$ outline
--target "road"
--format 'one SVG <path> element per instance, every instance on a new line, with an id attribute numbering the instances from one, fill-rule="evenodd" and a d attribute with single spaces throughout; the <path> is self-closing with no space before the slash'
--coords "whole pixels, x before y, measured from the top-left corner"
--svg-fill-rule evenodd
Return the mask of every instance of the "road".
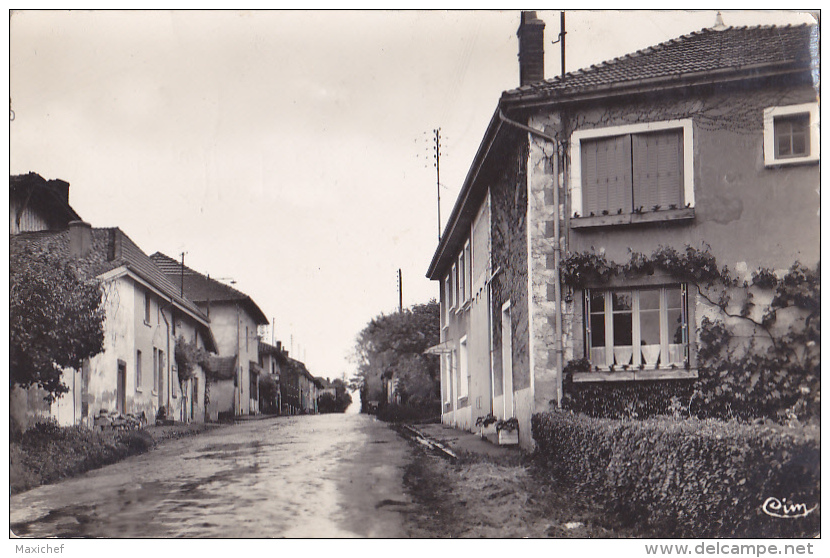
<path id="1" fill-rule="evenodd" d="M 404 466 L 410 461 L 412 447 L 384 424 L 366 416 L 353 414 L 283 417 L 240 423 L 197 436 L 168 442 L 149 452 L 57 484 L 40 487 L 10 498 L 10 523 L 14 534 L 29 537 L 406 537 L 406 513 L 415 506 L 402 484 Z"/>

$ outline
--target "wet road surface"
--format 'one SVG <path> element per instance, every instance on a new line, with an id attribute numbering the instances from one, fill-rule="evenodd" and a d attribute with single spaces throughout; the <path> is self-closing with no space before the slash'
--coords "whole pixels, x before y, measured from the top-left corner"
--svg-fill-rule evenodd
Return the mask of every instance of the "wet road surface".
<path id="1" fill-rule="evenodd" d="M 26 537 L 406 537 L 405 515 L 414 505 L 402 486 L 403 469 L 412 456 L 409 444 L 384 424 L 364 415 L 322 415 L 314 416 L 280 417 L 231 425 L 206 434 L 168 442 L 153 451 L 54 485 L 43 486 L 10 498 L 10 522 L 13 533 Z"/>

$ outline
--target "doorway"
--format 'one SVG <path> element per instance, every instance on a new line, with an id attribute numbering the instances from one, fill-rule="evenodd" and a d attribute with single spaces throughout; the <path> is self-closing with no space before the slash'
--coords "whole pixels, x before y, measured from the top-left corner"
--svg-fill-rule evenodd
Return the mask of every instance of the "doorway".
<path id="1" fill-rule="evenodd" d="M 123 360 L 118 360 L 117 380 L 116 409 L 119 414 L 126 414 L 126 364 Z"/>

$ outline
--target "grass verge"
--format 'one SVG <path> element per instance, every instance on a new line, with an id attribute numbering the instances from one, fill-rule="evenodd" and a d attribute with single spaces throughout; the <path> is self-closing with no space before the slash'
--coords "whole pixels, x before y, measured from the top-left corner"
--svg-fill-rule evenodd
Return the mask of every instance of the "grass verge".
<path id="1" fill-rule="evenodd" d="M 506 459 L 462 453 L 457 461 L 453 462 L 425 451 L 416 451 L 412 461 L 405 470 L 404 481 L 408 491 L 419 506 L 408 515 L 410 536 L 420 538 L 609 538 L 642 536 L 630 528 L 624 528 L 598 506 L 567 497 L 567 492 L 548 483 L 529 457 L 511 456 Z"/>
<path id="2" fill-rule="evenodd" d="M 78 426 L 60 427 L 52 423 L 39 423 L 20 434 L 12 435 L 10 441 L 10 494 L 14 495 L 44 484 L 48 484 L 79 475 L 87 471 L 105 466 L 131 456 L 143 453 L 165 440 L 197 434 L 219 426 L 211 424 L 188 424 L 149 427 L 143 430 L 97 431 Z"/>

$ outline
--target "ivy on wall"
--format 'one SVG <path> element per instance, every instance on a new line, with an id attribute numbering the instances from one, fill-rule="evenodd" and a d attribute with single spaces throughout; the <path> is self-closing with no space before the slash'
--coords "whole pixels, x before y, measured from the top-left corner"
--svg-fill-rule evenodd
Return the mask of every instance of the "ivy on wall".
<path id="1" fill-rule="evenodd" d="M 593 251 L 571 254 L 563 263 L 563 282 L 574 290 L 607 284 L 615 277 L 641 277 L 662 270 L 677 280 L 695 285 L 701 298 L 716 312 L 715 317 L 704 316 L 698 329 L 698 379 L 694 381 L 619 382 L 575 384 L 571 381 L 573 374 L 592 370 L 587 359 L 572 360 L 565 366 L 563 406 L 595 416 L 615 417 L 628 416 L 641 417 L 659 414 L 678 414 L 706 417 L 754 419 L 801 420 L 820 417 L 820 263 L 814 269 L 795 262 L 781 279 L 770 269 L 756 270 L 748 281 L 737 281 L 726 267 L 719 267 L 708 246 L 699 249 L 687 245 L 683 251 L 661 245 L 650 256 L 632 251 L 628 262 L 620 265 Z M 756 294 L 771 300 L 760 313 L 756 310 Z"/>

